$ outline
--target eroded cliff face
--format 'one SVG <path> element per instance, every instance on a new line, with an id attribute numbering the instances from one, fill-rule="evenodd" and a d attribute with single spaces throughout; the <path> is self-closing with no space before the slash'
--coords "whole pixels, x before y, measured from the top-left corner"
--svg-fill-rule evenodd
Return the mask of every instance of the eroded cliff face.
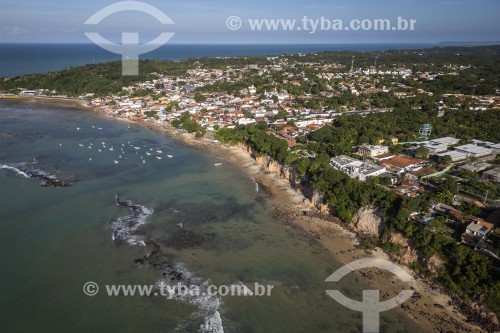
<path id="1" fill-rule="evenodd" d="M 353 217 L 352 221 L 354 227 L 358 232 L 369 235 L 379 237 L 383 234 L 384 226 L 383 216 L 377 208 L 369 206 L 361 208 Z"/>
<path id="2" fill-rule="evenodd" d="M 391 258 L 400 264 L 408 266 L 415 262 L 417 262 L 419 259 L 417 251 L 412 247 L 411 241 L 406 238 L 400 233 L 391 231 L 385 234 L 383 239 L 384 243 L 391 243 L 395 244 L 400 245 L 399 253 L 395 254 L 390 254 Z"/>
<path id="3" fill-rule="evenodd" d="M 281 164 L 268 156 L 257 156 L 256 152 L 250 147 L 242 144 L 238 146 L 243 149 L 251 155 L 255 160 L 258 165 L 262 166 L 265 171 L 274 173 L 279 176 L 289 181 L 293 188 L 300 184 L 300 178 L 297 173 L 294 167 Z"/>

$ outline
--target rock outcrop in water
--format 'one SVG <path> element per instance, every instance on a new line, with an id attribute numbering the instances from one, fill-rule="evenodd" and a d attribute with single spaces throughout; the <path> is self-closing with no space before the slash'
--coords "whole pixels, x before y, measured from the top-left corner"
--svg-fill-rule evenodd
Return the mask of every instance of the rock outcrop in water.
<path id="1" fill-rule="evenodd" d="M 4 169 L 11 170 L 20 175 L 26 178 L 41 178 L 41 186 L 62 187 L 66 187 L 70 186 L 74 184 L 74 180 L 64 180 L 60 179 L 56 176 L 37 168 L 35 168 L 36 162 L 29 163 L 25 162 L 20 163 L 14 163 L 0 164 L 0 169 Z"/>
<path id="2" fill-rule="evenodd" d="M 153 210 L 147 207 L 136 204 L 129 200 L 122 200 L 118 194 L 115 198 L 117 205 L 125 207 L 130 209 L 131 214 L 111 220 L 110 227 L 112 231 L 112 239 L 117 242 L 120 243 L 124 242 L 133 245 L 146 246 L 146 243 L 139 236 L 135 234 L 137 230 L 141 225 L 145 224 L 148 218 L 153 212 Z"/>

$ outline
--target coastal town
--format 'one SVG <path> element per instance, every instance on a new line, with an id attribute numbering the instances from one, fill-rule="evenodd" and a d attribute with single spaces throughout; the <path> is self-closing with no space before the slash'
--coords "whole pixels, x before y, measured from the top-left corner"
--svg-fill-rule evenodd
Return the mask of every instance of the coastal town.
<path id="1" fill-rule="evenodd" d="M 215 138 L 216 131 L 223 128 L 232 129 L 238 126 L 265 123 L 269 134 L 286 141 L 289 150 L 313 158 L 315 153 L 307 150 L 306 143 L 310 134 L 326 126 L 334 126 L 338 116 L 361 116 L 392 112 L 394 108 L 375 106 L 372 96 L 382 93 L 398 100 L 411 99 L 433 96 L 432 92 L 400 83 L 400 81 L 429 82 L 441 76 L 458 76 L 472 67 L 461 65 L 447 65 L 439 72 L 420 72 L 404 67 L 379 69 L 374 65 L 367 68 L 356 68 L 354 56 L 350 68 L 341 64 L 318 62 L 290 63 L 287 56 L 266 57 L 266 65 L 250 64 L 240 67 L 228 65 L 223 68 L 207 69 L 202 67 L 189 69 L 183 77 L 156 73 L 157 79 L 123 87 L 121 92 L 114 95 L 97 97 L 90 93 L 80 96 L 79 100 L 85 105 L 103 112 L 109 117 L 174 126 L 179 130 L 193 133 L 199 138 L 206 136 L 219 143 Z M 402 197 L 415 197 L 436 189 L 430 179 L 451 174 L 460 186 L 450 205 L 434 201 L 428 212 L 413 211 L 408 220 L 423 228 L 436 229 L 432 221 L 441 216 L 445 218 L 444 226 L 450 238 L 498 260 L 499 210 L 484 219 L 459 209 L 461 202 L 480 208 L 500 206 L 498 187 L 500 183 L 500 169 L 496 157 L 500 152 L 500 143 L 473 139 L 466 141 L 451 137 L 432 138 L 432 124 L 422 124 L 414 138 L 390 137 L 371 138 L 365 142 L 353 145 L 349 153 L 331 157 L 330 166 L 364 183 L 371 177 L 382 179 L 384 188 Z M 465 104 L 469 110 L 480 112 L 500 111 L 500 98 L 498 88 L 495 95 L 468 95 L 457 93 L 444 94 L 426 110 L 442 116 L 448 111 L 461 109 Z M 271 80 L 278 76 L 282 79 L 282 85 L 275 83 L 269 90 L 251 85 L 232 91 L 207 89 L 223 85 L 235 87 L 251 74 Z M 357 105 L 350 101 L 335 108 L 307 102 L 315 101 L 317 96 L 325 99 L 346 96 L 353 98 L 364 97 Z M 462 172 L 474 176 L 474 182 L 487 184 L 495 188 L 491 193 L 472 188 L 460 176 Z M 18 96 L 44 96 L 57 94 L 46 89 L 20 90 Z M 299 88 L 309 81 L 310 90 L 298 95 L 286 89 L 278 88 L 284 84 Z M 4 98 L 14 98 L 17 94 L 3 93 Z M 422 111 L 423 107 L 417 106 L 415 112 Z M 320 81 L 313 81 L 312 76 Z"/>
<path id="2" fill-rule="evenodd" d="M 112 118 L 165 128 L 189 135 L 195 140 L 218 146 L 243 145 L 254 157 L 267 155 L 269 161 L 263 171 L 270 172 L 269 164 L 278 163 L 273 171 L 290 182 L 292 188 L 308 197 L 309 208 L 322 214 L 330 213 L 353 227 L 367 245 L 373 240 L 387 252 L 397 258 L 413 252 L 413 242 L 421 244 L 421 248 L 430 248 L 426 263 L 427 267 L 435 267 L 435 254 L 454 245 L 478 255 L 491 264 L 493 272 L 499 270 L 500 219 L 500 140 L 489 135 L 495 126 L 495 116 L 500 110 L 500 92 L 498 88 L 478 90 L 471 95 L 459 87 L 453 91 L 442 91 L 439 82 L 470 75 L 478 66 L 461 63 L 429 66 L 430 70 L 419 70 L 414 66 L 395 64 L 381 65 L 377 56 L 357 66 L 355 55 L 347 63 L 326 61 L 321 56 L 297 54 L 252 59 L 227 57 L 214 59 L 216 65 L 195 61 L 182 74 L 155 72 L 149 74 L 153 79 L 135 82 L 113 93 L 86 92 L 72 97 L 50 87 L 35 88 L 24 86 L 0 92 L 0 99 L 74 99 L 82 106 L 98 111 Z M 396 203 L 391 222 L 409 241 L 384 240 L 383 232 L 361 229 L 353 222 L 368 199 L 375 205 L 390 207 Z M 494 119 L 485 122 L 489 130 L 470 131 L 463 123 L 470 120 L 471 115 Z M 364 187 L 375 198 L 361 199 Z M 477 267 L 470 265 L 465 270 L 475 271 Z M 477 281 L 469 281 L 473 285 L 479 287 Z"/>

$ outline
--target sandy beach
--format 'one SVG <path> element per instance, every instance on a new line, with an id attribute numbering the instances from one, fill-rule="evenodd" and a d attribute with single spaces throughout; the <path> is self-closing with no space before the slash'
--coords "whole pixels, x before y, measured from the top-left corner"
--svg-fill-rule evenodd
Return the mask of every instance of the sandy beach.
<path id="1" fill-rule="evenodd" d="M 56 96 L 58 97 L 40 96 L 22 96 L 16 95 L 12 96 L 6 95 L 0 95 L 0 99 L 10 102 L 14 102 L 26 104 L 36 104 L 41 105 L 54 106 L 73 107 L 85 109 L 93 109 L 86 105 L 78 99 Z"/>

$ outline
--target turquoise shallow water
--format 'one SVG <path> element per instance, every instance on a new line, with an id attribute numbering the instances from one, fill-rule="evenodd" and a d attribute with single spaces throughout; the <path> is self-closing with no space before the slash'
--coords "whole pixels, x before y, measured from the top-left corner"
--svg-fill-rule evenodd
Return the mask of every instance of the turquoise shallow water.
<path id="1" fill-rule="evenodd" d="M 40 187 L 40 179 L 22 177 L 9 170 L 0 170 L 0 327 L 3 332 L 194 332 L 217 311 L 225 332 L 361 332 L 361 315 L 343 307 L 324 295 L 324 289 L 333 289 L 323 281 L 341 265 L 332 258 L 311 238 L 274 220 L 265 193 L 256 192 L 254 181 L 229 164 L 216 168 L 217 157 L 187 147 L 158 132 L 109 120 L 93 112 L 67 108 L 42 107 L 0 102 L 0 163 L 27 162 L 38 159 L 36 167 L 64 179 L 77 179 L 73 186 L 65 188 Z M 198 281 L 229 285 L 242 281 L 250 286 L 255 282 L 275 285 L 271 297 L 224 297 L 207 299 L 203 306 L 188 299 L 170 300 L 160 297 L 112 297 L 104 295 L 103 284 L 153 284 L 164 278 L 165 264 L 184 269 L 184 276 L 191 273 Z M 111 222 L 131 214 L 127 209 L 116 205 L 115 198 L 117 193 L 154 211 L 134 236 L 158 247 L 161 255 L 148 265 L 133 262 L 152 252 L 152 246 L 135 246 L 112 240 Z M 382 332 L 418 332 L 423 331 L 396 309 L 382 315 Z M 360 298 L 362 288 L 349 275 L 337 285 L 347 295 Z M 82 286 L 87 280 L 101 284 L 101 292 L 95 298 L 83 295 Z"/>

